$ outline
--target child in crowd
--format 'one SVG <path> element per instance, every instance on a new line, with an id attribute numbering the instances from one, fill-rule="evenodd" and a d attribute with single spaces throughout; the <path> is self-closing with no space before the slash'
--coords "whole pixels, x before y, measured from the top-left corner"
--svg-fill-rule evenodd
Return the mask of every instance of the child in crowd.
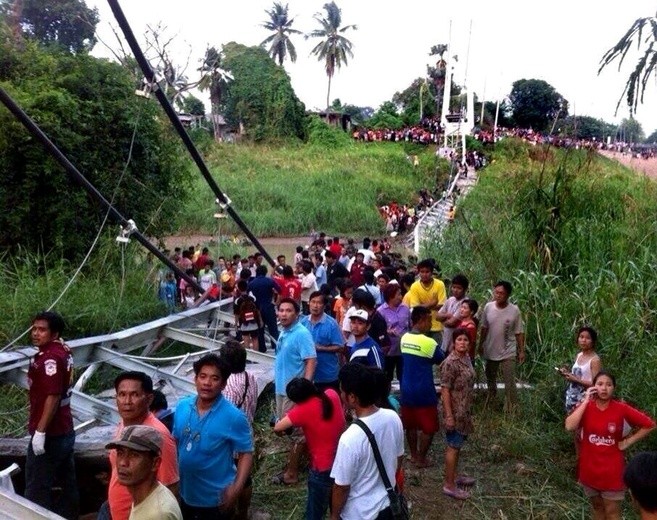
<path id="1" fill-rule="evenodd" d="M 466 299 L 461 304 L 459 313 L 461 317 L 460 321 L 457 325 L 457 327 L 465 330 L 470 340 L 470 348 L 469 355 L 472 362 L 474 363 L 475 355 L 475 349 L 477 334 L 477 329 L 478 325 L 475 316 L 478 310 L 478 303 L 472 299 Z"/>
<path id="2" fill-rule="evenodd" d="M 237 287 L 237 291 L 239 294 L 235 300 L 233 309 L 235 318 L 235 325 L 242 336 L 245 347 L 254 350 L 259 350 L 258 332 L 264 325 L 262 317 L 259 311 L 254 298 L 248 292 L 248 283 L 243 279 L 239 279 Z"/>

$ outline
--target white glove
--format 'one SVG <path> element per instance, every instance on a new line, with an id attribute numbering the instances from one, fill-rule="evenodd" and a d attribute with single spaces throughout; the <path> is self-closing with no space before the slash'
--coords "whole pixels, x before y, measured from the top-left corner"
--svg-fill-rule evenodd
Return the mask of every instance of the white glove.
<path id="1" fill-rule="evenodd" d="M 33 451 L 36 456 L 42 455 L 46 453 L 45 447 L 46 433 L 44 432 L 35 431 L 35 432 L 32 438 L 32 447 Z"/>

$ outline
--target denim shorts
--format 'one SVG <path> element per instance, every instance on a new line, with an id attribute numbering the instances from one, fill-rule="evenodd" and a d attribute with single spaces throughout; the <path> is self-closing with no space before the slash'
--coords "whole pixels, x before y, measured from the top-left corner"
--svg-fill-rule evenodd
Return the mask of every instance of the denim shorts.
<path id="1" fill-rule="evenodd" d="M 463 434 L 456 430 L 452 430 L 450 431 L 446 431 L 445 436 L 446 442 L 448 446 L 454 449 L 461 449 L 466 440 L 468 436 Z"/>

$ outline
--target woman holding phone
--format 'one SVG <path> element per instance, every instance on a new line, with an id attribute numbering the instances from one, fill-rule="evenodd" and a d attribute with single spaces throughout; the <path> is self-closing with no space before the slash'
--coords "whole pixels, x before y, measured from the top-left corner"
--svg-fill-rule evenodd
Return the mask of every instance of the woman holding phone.
<path id="1" fill-rule="evenodd" d="M 592 505 L 594 520 L 621 520 L 621 506 L 625 491 L 625 486 L 622 478 L 625 462 L 623 452 L 630 446 L 643 438 L 655 428 L 655 422 L 644 413 L 613 397 L 616 385 L 614 376 L 602 370 L 593 378 L 592 385 L 586 390 L 585 398 L 565 420 L 565 428 L 569 431 L 579 431 L 578 479 Z M 631 433 L 624 437 L 624 422 L 632 428 Z"/>
<path id="2" fill-rule="evenodd" d="M 593 379 L 601 369 L 601 361 L 596 351 L 597 338 L 597 334 L 596 330 L 588 326 L 582 326 L 577 333 L 577 344 L 579 352 L 570 371 L 564 368 L 558 369 L 559 373 L 569 382 L 565 396 L 565 407 L 568 414 L 572 412 L 579 402 L 583 400 L 587 388 L 591 387 Z"/>

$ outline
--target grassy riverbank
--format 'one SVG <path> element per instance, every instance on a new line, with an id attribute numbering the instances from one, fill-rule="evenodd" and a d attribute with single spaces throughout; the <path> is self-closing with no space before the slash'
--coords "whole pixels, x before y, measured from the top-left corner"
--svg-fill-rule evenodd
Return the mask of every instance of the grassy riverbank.
<path id="1" fill-rule="evenodd" d="M 400 203 L 415 203 L 419 188 L 434 186 L 437 166 L 442 179 L 448 167 L 446 162 L 437 162 L 430 147 L 409 147 L 399 143 L 353 143 L 349 141 L 338 147 L 325 147 L 309 144 L 272 146 L 221 144 L 212 146 L 205 155 L 214 177 L 222 190 L 232 199 L 233 207 L 257 236 L 280 236 L 307 235 L 312 228 L 330 233 L 348 233 L 354 236 L 384 233 L 384 224 L 376 208 L 395 199 Z M 177 211 L 179 233 L 194 232 L 213 233 L 216 229 L 214 197 L 201 177 L 193 170 L 194 179 L 191 198 Z M 418 154 L 420 165 L 415 168 L 406 158 L 407 153 Z M 224 221 L 224 232 L 235 231 L 232 222 Z"/>
<path id="2" fill-rule="evenodd" d="M 589 516 L 587 504 L 575 483 L 573 439 L 563 430 L 563 383 L 551 367 L 571 362 L 575 355 L 574 331 L 581 323 L 590 323 L 600 331 L 600 352 L 604 364 L 619 376 L 618 395 L 652 414 L 657 415 L 657 364 L 655 360 L 657 289 L 654 273 L 657 266 L 657 185 L 606 159 L 580 151 L 539 150 L 510 140 L 499 146 L 476 188 L 458 205 L 456 219 L 441 241 L 428 247 L 426 253 L 438 259 L 446 277 L 462 270 L 472 279 L 472 295 L 483 303 L 493 282 L 500 277 L 512 280 L 516 289 L 513 296 L 527 318 L 528 360 L 519 372 L 535 389 L 521 392 L 521 409 L 516 417 L 506 417 L 477 400 L 475 407 L 476 430 L 463 451 L 462 469 L 479 479 L 470 500 L 460 503 L 441 495 L 443 441 L 437 437 L 433 454 L 438 463 L 435 468 L 408 472 L 406 487 L 416 519 L 579 519 Z M 420 167 L 412 168 L 405 158 L 407 151 L 399 144 L 376 143 L 325 149 L 312 146 L 270 148 L 261 146 L 223 145 L 207 154 L 220 186 L 229 194 L 242 217 L 261 234 L 306 234 L 309 228 L 363 234 L 380 230 L 376 204 L 387 199 L 409 202 L 418 188 L 432 183 L 435 164 L 430 149 L 420 155 Z M 124 254 L 109 235 L 57 306 L 72 327 L 68 337 L 107 332 L 150 319 L 164 312 L 154 296 L 153 270 L 133 242 Z M 0 271 L 0 284 L 6 296 L 0 306 L 0 330 L 4 342 L 25 330 L 33 313 L 50 304 L 63 289 L 76 267 L 60 259 L 37 259 L 19 254 Z M 253 501 L 255 508 L 270 512 L 273 519 L 302 519 L 306 486 L 278 487 L 268 481 L 282 468 L 285 447 L 267 427 L 270 411 L 266 402 L 255 429 L 259 449 Z M 205 229 L 209 237 L 214 229 L 214 203 L 206 188 L 196 181 L 194 202 L 172 210 L 172 219 L 180 212 L 181 232 Z M 4 435 L 18 434 L 25 423 L 25 395 L 11 386 L 0 401 L 0 429 Z M 657 449 L 657 434 L 632 449 Z M 626 518 L 636 518 L 628 509 Z"/>

